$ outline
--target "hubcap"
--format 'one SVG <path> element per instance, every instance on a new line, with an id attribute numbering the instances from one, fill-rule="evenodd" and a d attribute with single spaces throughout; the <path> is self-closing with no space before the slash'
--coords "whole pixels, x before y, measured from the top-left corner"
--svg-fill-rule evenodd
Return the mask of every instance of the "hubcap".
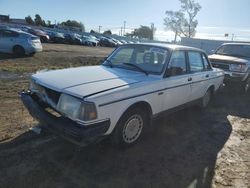
<path id="1" fill-rule="evenodd" d="M 143 126 L 143 120 L 141 116 L 136 114 L 132 116 L 126 121 L 124 128 L 123 126 L 123 134 L 122 132 L 123 140 L 127 143 L 131 143 L 137 140 L 141 133 Z"/>
<path id="2" fill-rule="evenodd" d="M 245 92 L 248 92 L 250 85 L 249 81 L 247 84 L 246 82 L 245 88 Z"/>
<path id="3" fill-rule="evenodd" d="M 210 91 L 207 91 L 204 97 L 203 98 L 203 107 L 206 107 L 208 104 L 210 100 Z"/>

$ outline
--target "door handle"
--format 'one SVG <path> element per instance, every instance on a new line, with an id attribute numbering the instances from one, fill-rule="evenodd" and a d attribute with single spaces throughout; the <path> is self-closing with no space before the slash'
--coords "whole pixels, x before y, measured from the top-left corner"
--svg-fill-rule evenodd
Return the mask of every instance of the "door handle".
<path id="1" fill-rule="evenodd" d="M 208 74 L 204 77 L 208 78 L 209 76 L 209 74 Z"/>
<path id="2" fill-rule="evenodd" d="M 192 81 L 192 77 L 190 77 L 189 76 L 188 81 Z"/>

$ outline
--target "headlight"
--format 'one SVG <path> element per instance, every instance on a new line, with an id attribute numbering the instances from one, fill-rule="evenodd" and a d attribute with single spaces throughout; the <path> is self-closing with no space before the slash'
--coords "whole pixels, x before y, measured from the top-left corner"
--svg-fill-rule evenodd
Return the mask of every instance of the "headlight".
<path id="1" fill-rule="evenodd" d="M 246 65 L 236 64 L 230 64 L 230 68 L 229 68 L 231 71 L 244 72 L 247 70 L 247 66 Z"/>
<path id="2" fill-rule="evenodd" d="M 97 114 L 95 105 L 94 103 L 86 102 L 71 96 L 70 95 L 62 94 L 57 105 L 57 110 L 66 116 L 74 120 L 86 121 L 93 120 L 97 118 Z"/>

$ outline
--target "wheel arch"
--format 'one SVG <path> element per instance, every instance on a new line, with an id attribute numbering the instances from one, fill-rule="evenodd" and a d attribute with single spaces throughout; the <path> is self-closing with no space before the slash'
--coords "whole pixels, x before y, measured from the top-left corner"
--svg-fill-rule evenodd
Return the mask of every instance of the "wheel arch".
<path id="1" fill-rule="evenodd" d="M 140 107 L 144 109 L 150 116 L 151 118 L 152 114 L 152 110 L 151 106 L 148 102 L 144 101 L 138 101 L 132 104 L 124 111 L 122 115 L 126 113 L 128 111 L 134 108 Z"/>
<path id="2" fill-rule="evenodd" d="M 148 116 L 147 116 L 149 121 L 151 120 L 152 114 L 152 109 L 150 104 L 146 101 L 142 101 L 144 100 L 140 101 L 136 101 L 135 103 L 131 104 L 126 108 L 125 109 L 122 113 L 122 115 L 121 115 L 116 123 L 117 124 L 118 124 L 123 116 L 129 111 L 135 108 L 141 108 L 146 111 L 147 114 L 148 112 Z M 114 129 L 116 127 L 115 125 Z"/>
<path id="3" fill-rule="evenodd" d="M 211 90 L 212 93 L 210 94 L 214 95 L 215 91 L 215 86 L 216 85 L 212 84 L 208 86 L 207 91 L 210 90 Z"/>
<path id="4" fill-rule="evenodd" d="M 13 45 L 12 49 L 12 53 L 14 53 L 14 49 L 17 47 L 21 47 L 24 51 L 25 55 L 26 54 L 26 50 L 25 49 L 22 45 L 18 44 L 14 44 L 16 45 Z"/>

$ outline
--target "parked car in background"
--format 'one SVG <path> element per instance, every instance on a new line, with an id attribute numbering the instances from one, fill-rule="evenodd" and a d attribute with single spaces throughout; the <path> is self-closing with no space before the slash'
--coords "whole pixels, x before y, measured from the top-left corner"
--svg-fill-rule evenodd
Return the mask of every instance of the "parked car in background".
<path id="1" fill-rule="evenodd" d="M 66 40 L 63 33 L 54 32 L 50 31 L 51 32 L 47 32 L 50 38 L 50 41 L 56 43 L 65 43 Z"/>
<path id="2" fill-rule="evenodd" d="M 88 46 L 98 46 L 99 42 L 99 41 L 94 38 L 89 36 L 84 36 L 83 34 L 82 39 L 82 44 Z"/>
<path id="3" fill-rule="evenodd" d="M 91 142 L 102 138 L 108 135 L 112 138 L 113 143 L 123 146 L 129 146 L 137 142 L 143 135 L 153 119 L 161 115 L 187 106 L 191 104 L 198 104 L 203 108 L 207 107 L 212 97 L 223 83 L 224 73 L 221 69 L 212 68 L 205 52 L 195 48 L 174 45 L 158 44 L 127 44 L 119 47 L 108 57 L 102 65 L 96 66 L 81 67 L 38 73 L 32 76 L 30 87 L 28 91 L 20 94 L 22 100 L 32 116 L 37 119 L 55 133 L 75 143 L 80 144 Z"/>
<path id="4" fill-rule="evenodd" d="M 33 29 L 31 28 L 26 31 L 34 35 L 39 37 L 42 43 L 44 43 L 45 41 L 45 43 L 49 42 L 49 38 L 50 39 L 48 34 L 45 32 L 39 29 Z"/>
<path id="5" fill-rule="evenodd" d="M 66 43 L 70 44 L 74 44 L 81 45 L 82 44 L 82 40 L 80 36 L 76 34 L 64 34 L 65 42 Z"/>
<path id="6" fill-rule="evenodd" d="M 126 44 L 128 43 L 124 40 L 120 40 L 121 43 Z"/>
<path id="7" fill-rule="evenodd" d="M 114 41 L 108 38 L 104 37 L 103 37 L 101 38 L 100 39 L 99 44 L 101 45 L 99 46 L 108 47 L 116 47 L 117 45 Z"/>
<path id="8" fill-rule="evenodd" d="M 9 53 L 11 53 L 18 56 L 26 55 L 30 55 L 35 53 L 38 52 L 42 51 L 42 46 L 39 38 L 38 37 L 22 31 L 20 30 L 12 29 L 8 29 L 0 28 L 0 52 Z"/>
<path id="9" fill-rule="evenodd" d="M 111 37 L 106 37 L 109 39 L 113 41 L 116 45 L 117 46 L 119 46 L 123 44 L 123 43 L 116 39 Z"/>
<path id="10" fill-rule="evenodd" d="M 250 88 L 250 43 L 226 43 L 219 47 L 214 54 L 209 56 L 209 58 L 213 66 L 214 67 L 222 69 L 225 71 L 225 82 L 228 84 L 235 84 L 239 85 L 244 92 L 249 92 Z"/>

